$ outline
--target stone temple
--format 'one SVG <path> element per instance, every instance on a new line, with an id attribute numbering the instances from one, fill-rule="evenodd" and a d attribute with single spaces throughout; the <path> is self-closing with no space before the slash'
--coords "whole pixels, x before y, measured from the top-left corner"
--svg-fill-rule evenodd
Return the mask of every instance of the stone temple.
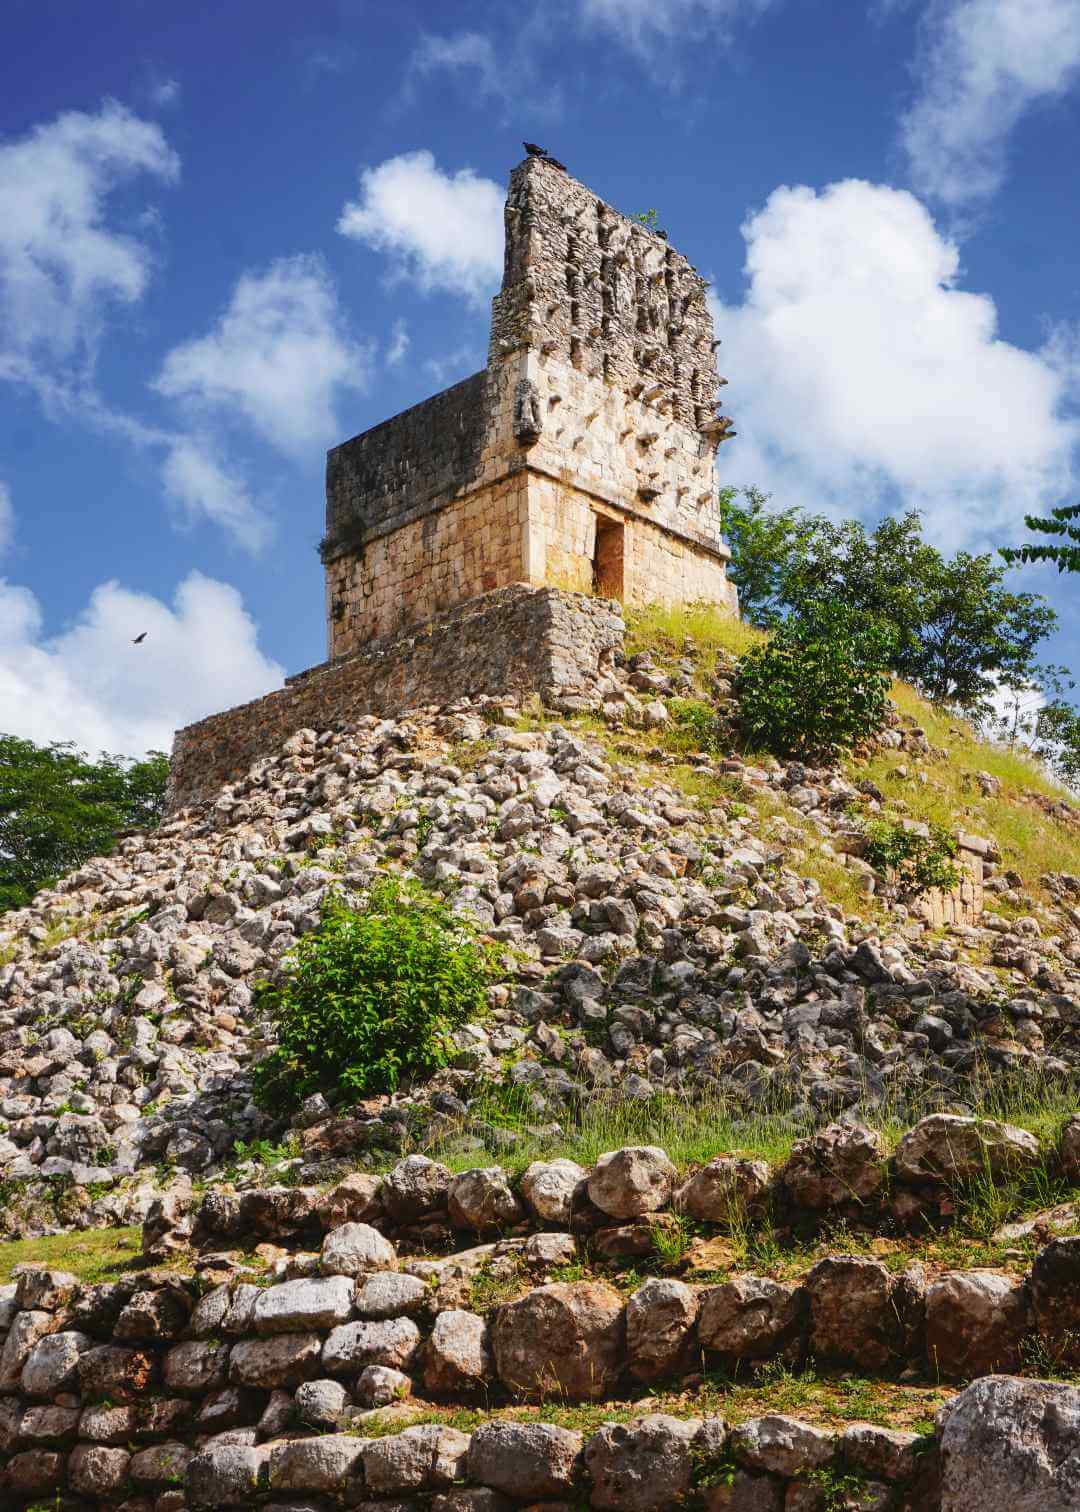
<path id="1" fill-rule="evenodd" d="M 331 450 L 327 461 L 326 532 L 320 548 L 326 576 L 327 662 L 289 679 L 284 690 L 179 731 L 173 752 L 172 807 L 206 798 L 303 725 L 327 728 L 366 713 L 389 714 L 458 697 L 569 690 L 593 682 L 622 637 L 617 604 L 710 602 L 737 612 L 737 594 L 725 575 L 729 553 L 721 538 L 715 456 L 732 423 L 718 412 L 719 375 L 705 281 L 663 234 L 615 210 L 545 157 L 530 156 L 511 173 L 506 206 L 503 286 L 493 301 L 487 368 Z"/>
<path id="2" fill-rule="evenodd" d="M 660 234 L 617 212 L 549 161 L 533 156 L 513 170 L 505 210 L 505 262 L 502 288 L 493 302 L 488 368 L 332 450 L 328 457 L 325 561 L 330 658 L 484 593 L 516 582 L 605 594 L 631 604 L 704 600 L 737 607 L 724 570 L 729 554 L 720 537 L 713 458 L 731 423 L 715 411 L 719 379 L 705 281 Z"/>

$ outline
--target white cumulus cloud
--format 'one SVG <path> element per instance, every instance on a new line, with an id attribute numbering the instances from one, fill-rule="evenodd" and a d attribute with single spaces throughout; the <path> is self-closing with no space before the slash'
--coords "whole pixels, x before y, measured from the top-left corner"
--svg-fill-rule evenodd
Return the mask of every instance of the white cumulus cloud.
<path id="1" fill-rule="evenodd" d="M 1025 113 L 1036 103 L 1062 95 L 1077 78 L 1080 61 L 1080 4 L 1075 0 L 946 0 L 931 7 L 926 19 L 918 95 L 902 121 L 901 135 L 916 189 L 951 206 L 969 205 L 994 193 L 1003 178 L 1009 136 Z"/>
<path id="2" fill-rule="evenodd" d="M 284 670 L 259 649 L 256 626 L 234 587 L 193 571 L 178 585 L 171 605 L 111 581 L 98 586 L 72 625 L 56 636 L 44 636 L 41 608 L 30 589 L 0 581 L 0 730 L 39 742 L 70 739 L 87 751 L 139 755 L 150 749 L 170 749 L 174 729 L 211 713 L 253 698 L 281 685 Z M 131 641 L 145 630 L 147 639 L 136 647 Z"/>
<path id="3" fill-rule="evenodd" d="M 0 480 L 0 556 L 10 547 L 14 534 L 14 514 L 10 490 L 7 484 Z"/>
<path id="4" fill-rule="evenodd" d="M 162 466 L 162 479 L 167 498 L 176 508 L 180 526 L 193 526 L 203 519 L 216 524 L 246 550 L 256 555 L 267 545 L 273 534 L 272 522 L 252 498 L 246 482 L 217 458 L 212 440 L 194 435 L 177 436 L 167 450 Z"/>
<path id="5" fill-rule="evenodd" d="M 658 40 L 678 39 L 680 35 L 710 32 L 729 43 L 738 25 L 754 20 L 769 7 L 773 0 L 577 0 L 582 17 L 586 22 L 605 26 L 620 39 L 641 52 Z"/>
<path id="6" fill-rule="evenodd" d="M 507 98 L 510 88 L 505 69 L 501 66 L 492 39 L 481 32 L 464 31 L 446 35 L 424 34 L 411 55 L 407 71 L 406 92 L 415 95 L 417 84 L 437 72 L 447 72 L 467 82 L 478 98 Z"/>
<path id="7" fill-rule="evenodd" d="M 339 429 L 334 403 L 342 390 L 365 388 L 371 373 L 371 348 L 350 338 L 333 282 L 320 259 L 309 254 L 278 259 L 264 272 L 246 272 L 237 282 L 226 310 L 207 335 L 185 342 L 168 353 L 154 387 L 164 395 L 193 405 L 201 411 L 216 410 L 243 418 L 266 442 L 301 457 L 334 439 Z"/>
<path id="8" fill-rule="evenodd" d="M 1032 508 L 1068 489 L 1080 425 L 1063 411 L 1070 375 L 1059 354 L 1028 351 L 1000 339 L 993 299 L 961 289 L 958 248 L 939 232 L 924 205 L 907 192 L 852 179 L 817 192 L 806 187 L 780 187 L 745 225 L 747 290 L 742 303 L 715 306 L 721 370 L 728 376 L 738 438 L 720 452 L 720 476 L 725 481 L 757 483 L 773 491 L 778 501 L 869 516 L 884 504 L 921 507 L 928 532 L 947 544 L 998 542 Z"/>
<path id="9" fill-rule="evenodd" d="M 345 204 L 336 227 L 340 233 L 389 256 L 394 276 L 411 278 L 423 291 L 444 290 L 477 302 L 498 287 L 503 265 L 503 189 L 466 167 L 450 174 L 439 168 L 432 153 L 426 149 L 398 155 L 362 172 L 359 198 Z"/>
<path id="10" fill-rule="evenodd" d="M 393 324 L 385 359 L 388 366 L 393 367 L 399 366 L 404 360 L 407 355 L 411 342 L 406 322 L 402 319 L 397 319 Z"/>
<path id="11" fill-rule="evenodd" d="M 136 303 L 146 289 L 151 264 L 151 246 L 133 229 L 107 220 L 110 199 L 117 190 L 143 174 L 169 183 L 179 175 L 179 161 L 156 123 L 144 121 L 114 101 L 107 101 L 96 114 L 70 111 L 16 139 L 0 143 L 0 374 L 47 390 L 91 374 L 103 324 L 111 306 Z"/>

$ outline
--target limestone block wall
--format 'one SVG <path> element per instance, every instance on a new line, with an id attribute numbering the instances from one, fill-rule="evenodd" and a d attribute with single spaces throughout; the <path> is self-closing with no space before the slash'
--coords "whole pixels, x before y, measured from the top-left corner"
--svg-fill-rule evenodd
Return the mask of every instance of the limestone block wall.
<path id="1" fill-rule="evenodd" d="M 584 592 L 592 589 L 597 532 L 609 524 L 621 529 L 621 582 L 616 586 L 611 579 L 595 585 L 631 606 L 708 601 L 737 612 L 737 592 L 725 575 L 726 551 L 715 550 L 637 514 L 600 504 L 589 494 L 571 484 L 530 474 L 530 579 Z"/>
<path id="2" fill-rule="evenodd" d="M 704 599 L 735 606 L 726 578 L 713 460 L 730 424 L 714 413 L 718 388 L 712 324 L 703 279 L 660 235 L 625 217 L 549 163 L 530 159 L 513 172 L 506 210 L 506 268 L 502 291 L 494 300 L 489 368 L 332 450 L 328 455 L 326 537 L 328 655 L 333 659 L 485 591 L 519 580 L 593 589 L 597 522 L 568 505 L 554 510 L 544 482 L 564 484 L 604 518 L 613 510 L 634 524 L 632 541 L 601 534 L 606 548 L 621 560 L 617 594 L 634 603 Z"/>
<path id="3" fill-rule="evenodd" d="M 713 329 L 705 282 L 689 262 L 662 237 L 599 199 L 590 189 L 549 164 L 529 158 L 512 172 L 505 210 L 505 257 L 503 287 L 493 304 L 491 362 L 510 350 L 526 348 L 551 356 L 628 393 L 653 391 L 684 426 L 700 428 L 713 423 L 716 394 L 723 382 L 717 374 L 713 349 Z"/>
<path id="4" fill-rule="evenodd" d="M 623 623 L 617 606 L 609 601 L 517 584 L 467 602 L 413 630 L 372 642 L 364 650 L 290 678 L 282 690 L 179 730 L 173 745 L 168 797 L 169 811 L 211 799 L 223 786 L 241 779 L 256 760 L 274 752 L 289 735 L 306 726 L 324 730 L 344 727 L 362 714 L 395 715 L 424 704 L 449 704 L 466 697 L 517 695 L 588 688 L 623 642 Z"/>
<path id="5" fill-rule="evenodd" d="M 360 554 L 344 553 L 326 564 L 328 651 L 331 660 L 361 650 L 373 640 L 428 619 L 468 599 L 531 578 L 526 562 L 529 509 L 525 475 L 518 473 L 479 488 L 446 505 L 438 506 L 394 531 L 372 537 Z"/>

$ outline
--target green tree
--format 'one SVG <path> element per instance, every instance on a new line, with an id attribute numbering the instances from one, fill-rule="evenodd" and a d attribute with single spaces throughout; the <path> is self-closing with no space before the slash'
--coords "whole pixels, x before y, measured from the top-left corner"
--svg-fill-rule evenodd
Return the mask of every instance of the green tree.
<path id="1" fill-rule="evenodd" d="M 799 552 L 808 548 L 817 530 L 826 523 L 823 519 L 805 514 L 796 508 L 770 509 L 770 496 L 753 486 L 740 489 L 731 487 L 720 490 L 721 527 L 732 553 L 728 576 L 738 589 L 740 611 L 744 619 L 765 629 L 783 618 L 785 606 L 783 584 Z"/>
<path id="2" fill-rule="evenodd" d="M 892 629 L 862 616 L 844 603 L 819 601 L 782 622 L 767 640 L 741 657 L 734 682 L 741 731 L 747 747 L 783 757 L 830 758 L 878 732 L 885 722 L 891 680 L 887 671 L 894 643 Z"/>
<path id="3" fill-rule="evenodd" d="M 95 761 L 71 743 L 54 742 L 45 747 L 9 734 L 0 736 L 0 911 L 23 906 L 41 889 L 94 855 L 107 854 L 114 846 L 119 830 L 156 826 L 163 810 L 169 759 L 161 752 L 151 752 L 141 761 L 103 753 Z"/>
<path id="4" fill-rule="evenodd" d="M 1002 548 L 1001 555 L 1011 564 L 1047 561 L 1054 563 L 1060 571 L 1080 572 L 1080 504 L 1053 509 L 1049 517 L 1024 516 L 1027 529 L 1060 539 L 1053 544 L 1029 542 L 1017 548 Z"/>
<path id="5" fill-rule="evenodd" d="M 1029 687 L 1061 671 L 1038 665 L 1037 649 L 1057 625 L 1057 615 L 1040 594 L 1011 592 L 1003 585 L 1007 569 L 990 554 L 959 553 L 949 558 L 923 538 L 919 512 L 887 517 L 870 532 L 857 519 L 838 523 L 819 516 L 767 510 L 767 499 L 756 490 L 744 490 L 745 505 L 730 500 L 724 505 L 733 552 L 731 576 L 740 587 L 746 582 L 751 619 L 766 626 L 821 601 L 843 603 L 868 618 L 893 628 L 892 672 L 915 685 L 928 699 L 974 712 L 985 710 L 1002 689 Z"/>

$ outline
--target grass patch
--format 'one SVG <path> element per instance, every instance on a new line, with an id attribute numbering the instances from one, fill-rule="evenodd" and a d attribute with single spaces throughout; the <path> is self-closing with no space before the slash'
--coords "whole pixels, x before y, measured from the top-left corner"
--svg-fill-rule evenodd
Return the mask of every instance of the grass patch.
<path id="1" fill-rule="evenodd" d="M 1047 872 L 1080 872 L 1080 831 L 1050 817 L 1025 798 L 1032 792 L 1073 803 L 1076 797 L 1054 781 L 1039 762 L 979 738 L 967 721 L 930 705 L 911 688 L 897 682 L 891 693 L 898 708 L 924 730 L 932 746 L 948 750 L 948 760 L 929 763 L 926 784 L 895 776 L 897 766 L 913 767 L 913 760 L 903 752 L 882 751 L 869 761 L 852 766 L 853 776 L 871 778 L 888 800 L 900 804 L 910 817 L 953 830 L 959 827 L 992 836 L 1000 846 L 1004 866 L 1019 873 L 1026 889 L 1041 897 L 1040 877 Z M 1001 792 L 991 797 L 984 797 L 973 775 L 984 771 L 1001 782 Z"/>
<path id="2" fill-rule="evenodd" d="M 686 1390 L 641 1387 L 638 1395 L 620 1400 L 578 1404 L 549 1403 L 516 1406 L 471 1408 L 420 1406 L 408 1424 L 438 1424 L 468 1432 L 493 1419 L 518 1422 L 543 1422 L 591 1434 L 607 1423 L 625 1423 L 647 1412 L 659 1412 L 682 1418 L 718 1413 L 734 1424 L 767 1413 L 796 1412 L 800 1418 L 827 1428 L 840 1428 L 857 1420 L 926 1433 L 931 1431 L 935 1412 L 956 1393 L 953 1388 L 938 1386 L 908 1386 L 884 1380 L 868 1380 L 845 1374 L 822 1374 L 810 1367 L 797 1373 L 775 1363 L 742 1380 L 717 1373 L 706 1374 L 699 1386 Z M 402 1419 L 391 1412 L 364 1420 L 363 1435 L 373 1437 L 401 1431 Z"/>
<path id="3" fill-rule="evenodd" d="M 84 1282 L 95 1282 L 109 1279 L 136 1264 L 141 1258 L 141 1230 L 138 1226 L 109 1229 L 96 1229 L 0 1243 L 0 1285 L 10 1281 L 14 1266 L 27 1262 L 72 1273 Z"/>
<path id="4" fill-rule="evenodd" d="M 714 605 L 703 603 L 668 607 L 653 605 L 626 611 L 626 630 L 625 651 L 628 656 L 647 650 L 661 662 L 674 661 L 686 655 L 695 655 L 701 672 L 713 673 L 720 653 L 737 658 L 766 639 L 764 633 Z"/>

